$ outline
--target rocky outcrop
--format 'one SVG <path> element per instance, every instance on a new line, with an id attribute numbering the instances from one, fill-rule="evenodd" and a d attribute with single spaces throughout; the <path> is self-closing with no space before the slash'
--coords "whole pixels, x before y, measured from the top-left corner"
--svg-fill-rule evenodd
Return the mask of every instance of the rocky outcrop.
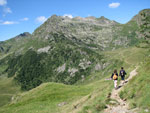
<path id="1" fill-rule="evenodd" d="M 36 51 L 39 53 L 43 53 L 42 52 L 48 53 L 48 52 L 51 47 L 50 46 L 46 46 L 48 47 L 40 48 Z"/>
<path id="2" fill-rule="evenodd" d="M 114 21 L 108 19 L 104 17 L 103 16 L 99 18 L 93 17 L 88 17 L 84 18 L 80 17 L 71 18 L 54 15 L 53 15 L 42 25 L 34 31 L 33 36 L 35 38 L 42 38 L 46 40 L 53 38 L 52 33 L 62 34 L 66 37 L 71 40 L 75 43 L 81 46 L 85 46 L 94 49 L 99 49 L 103 50 L 108 48 L 112 48 L 111 45 L 115 43 L 114 47 L 115 46 L 125 46 L 123 47 L 130 45 L 131 41 L 131 38 L 127 35 L 129 34 L 122 34 L 123 31 L 124 33 L 124 27 L 126 27 L 130 29 L 126 29 L 127 31 L 132 33 L 136 32 L 136 29 L 134 29 L 130 28 L 133 25 L 128 25 L 128 26 L 120 24 Z M 132 37 L 135 38 L 136 38 L 136 34 Z M 117 41 L 120 40 L 119 42 Z"/>

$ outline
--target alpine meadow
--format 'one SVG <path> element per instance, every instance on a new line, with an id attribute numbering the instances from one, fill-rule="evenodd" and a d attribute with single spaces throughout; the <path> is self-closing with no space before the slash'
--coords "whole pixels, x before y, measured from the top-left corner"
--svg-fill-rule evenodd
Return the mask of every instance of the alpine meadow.
<path id="1" fill-rule="evenodd" d="M 110 105 L 113 109 L 118 106 L 123 106 L 117 98 L 110 98 L 114 90 L 113 80 L 109 79 L 115 68 L 119 71 L 122 66 L 123 66 L 127 73 L 125 79 L 130 78 L 128 80 L 118 93 L 120 99 L 124 101 L 128 106 L 128 112 L 123 111 L 111 112 L 112 113 L 150 113 L 150 9 L 143 9 L 127 23 L 123 24 L 108 19 L 103 16 L 97 18 L 93 16 L 86 17 L 84 18 L 79 16 L 72 18 L 61 16 L 53 15 L 49 18 L 31 34 L 27 32 L 21 34 L 8 40 L 0 42 L 0 113 L 105 113 L 109 113 L 108 109 Z M 129 78 L 132 75 L 130 74 L 135 68 L 137 73 L 135 77 Z M 117 85 L 121 83 L 120 77 Z"/>

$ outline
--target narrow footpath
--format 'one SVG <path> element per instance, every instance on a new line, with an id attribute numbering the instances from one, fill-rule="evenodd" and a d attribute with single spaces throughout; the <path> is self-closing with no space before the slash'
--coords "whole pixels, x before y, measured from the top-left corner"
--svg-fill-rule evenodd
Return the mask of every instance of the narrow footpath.
<path id="1" fill-rule="evenodd" d="M 138 68 L 134 69 L 134 70 L 130 72 L 130 76 L 126 80 L 125 84 L 123 86 L 120 82 L 119 87 L 121 87 L 116 90 L 114 88 L 112 92 L 111 91 L 110 99 L 115 100 L 117 101 L 117 105 L 107 105 L 107 109 L 104 110 L 104 113 L 138 113 L 136 111 L 139 109 L 129 109 L 129 105 L 126 100 L 122 100 L 119 96 L 119 92 L 124 89 L 122 88 L 129 83 L 128 82 L 128 81 L 133 78 L 133 77 L 137 75 L 137 70 L 136 72 L 137 69 Z"/>

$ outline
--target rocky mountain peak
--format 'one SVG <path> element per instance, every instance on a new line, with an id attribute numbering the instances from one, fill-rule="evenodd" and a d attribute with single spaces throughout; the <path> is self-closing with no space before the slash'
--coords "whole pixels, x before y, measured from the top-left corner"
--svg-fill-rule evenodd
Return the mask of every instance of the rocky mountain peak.
<path id="1" fill-rule="evenodd" d="M 103 16 L 102 16 L 98 19 L 104 19 L 109 20 Z"/>
<path id="2" fill-rule="evenodd" d="M 131 20 L 132 21 L 138 21 L 136 22 L 131 22 L 129 21 L 127 24 L 120 24 L 117 22 L 113 20 L 110 20 L 103 16 L 97 18 L 93 16 L 83 18 L 83 17 L 78 16 L 71 19 L 71 18 L 64 17 L 62 16 L 52 15 L 47 21 L 34 31 L 33 36 L 33 37 L 38 38 L 49 39 L 53 39 L 53 34 L 62 34 L 69 39 L 75 41 L 79 43 L 84 42 L 85 45 L 95 45 L 93 46 L 98 45 L 98 47 L 109 48 L 110 48 L 111 43 L 113 45 L 124 45 L 125 46 L 131 42 L 136 36 L 138 32 L 137 31 L 139 25 L 136 23 L 140 23 L 141 17 L 141 13 L 142 15 L 144 11 L 144 14 L 148 15 L 150 11 L 150 9 L 147 9 L 143 10 Z M 128 35 L 129 32 L 132 35 Z M 137 41 L 133 42 L 136 43 L 136 42 Z"/>
<path id="3" fill-rule="evenodd" d="M 25 32 L 20 34 L 19 33 L 18 37 L 24 37 L 32 35 L 28 32 Z"/>
<path id="4" fill-rule="evenodd" d="M 90 17 L 86 17 L 86 19 L 96 19 L 96 17 L 92 16 L 88 16 Z"/>
<path id="5" fill-rule="evenodd" d="M 25 32 L 18 35 L 19 36 L 14 37 L 15 39 L 27 37 L 30 37 L 32 35 L 28 32 Z"/>
<path id="6" fill-rule="evenodd" d="M 29 32 L 26 32 L 22 33 L 18 35 L 11 39 L 12 40 L 18 41 L 22 39 L 23 38 L 28 38 L 32 37 L 30 33 Z"/>
<path id="7" fill-rule="evenodd" d="M 83 20 L 83 18 L 79 16 L 77 16 L 72 19 L 74 20 Z"/>
<path id="8" fill-rule="evenodd" d="M 118 22 L 112 21 L 108 19 L 103 16 L 99 17 L 101 18 L 97 18 L 98 22 L 101 24 L 107 24 L 105 25 L 110 24 L 116 24 Z"/>
<path id="9" fill-rule="evenodd" d="M 59 16 L 58 16 L 55 14 L 51 16 L 50 19 L 57 19 L 61 17 Z"/>
<path id="10" fill-rule="evenodd" d="M 54 23 L 55 24 L 63 20 L 63 17 L 55 15 L 53 15 L 45 22 L 53 24 Z"/>

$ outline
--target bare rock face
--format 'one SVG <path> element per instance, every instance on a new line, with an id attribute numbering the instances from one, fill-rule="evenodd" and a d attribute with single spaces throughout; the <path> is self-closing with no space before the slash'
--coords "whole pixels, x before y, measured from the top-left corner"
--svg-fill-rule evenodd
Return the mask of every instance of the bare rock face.
<path id="1" fill-rule="evenodd" d="M 78 72 L 78 69 L 74 68 L 70 68 L 69 67 L 68 72 L 71 74 L 69 75 L 73 77 L 76 72 Z"/>
<path id="2" fill-rule="evenodd" d="M 66 65 L 67 64 L 63 64 L 63 65 L 57 68 L 57 72 L 60 73 L 65 71 Z"/>
<path id="3" fill-rule="evenodd" d="M 99 64 L 98 63 L 95 67 L 95 70 L 101 70 L 102 68 L 103 67 Z"/>
<path id="4" fill-rule="evenodd" d="M 37 50 L 38 53 L 42 53 L 43 52 L 48 53 L 48 52 L 51 47 L 50 46 L 46 46 L 48 47 L 41 48 Z"/>
<path id="5" fill-rule="evenodd" d="M 84 59 L 80 60 L 80 62 L 79 67 L 83 69 L 85 69 L 90 66 L 88 65 L 91 65 L 91 62 L 86 60 L 87 59 Z"/>

